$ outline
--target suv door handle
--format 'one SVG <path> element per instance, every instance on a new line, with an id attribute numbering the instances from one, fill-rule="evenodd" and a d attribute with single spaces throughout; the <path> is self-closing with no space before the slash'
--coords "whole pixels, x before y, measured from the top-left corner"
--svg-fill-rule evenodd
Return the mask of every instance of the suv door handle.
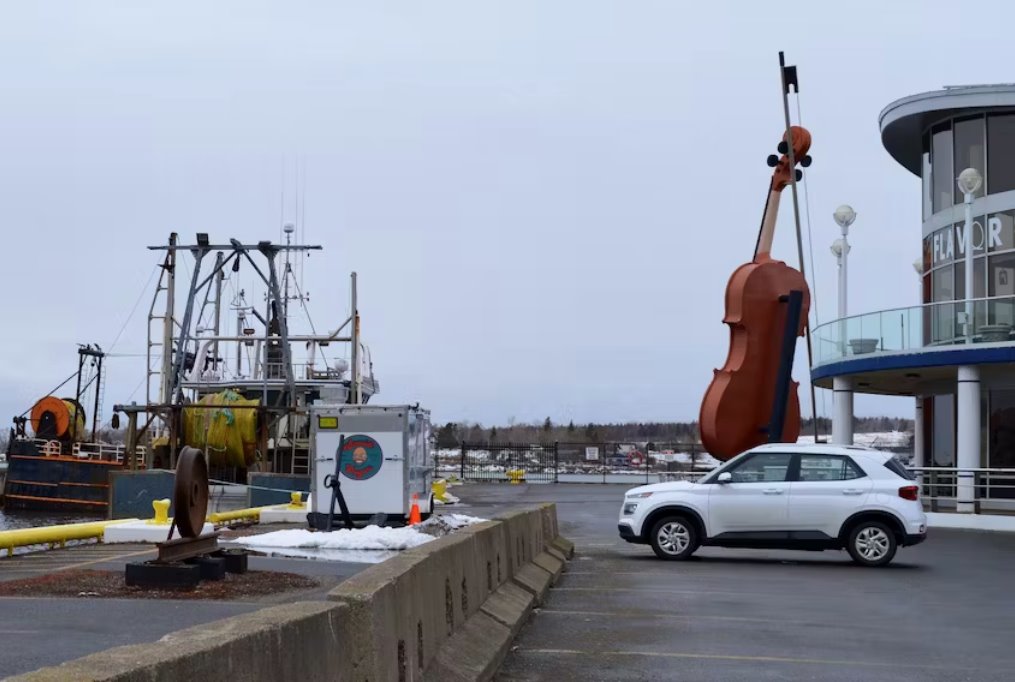
<path id="1" fill-rule="evenodd" d="M 763 490 L 764 495 L 780 495 L 783 493 L 783 489 L 773 488 Z"/>
<path id="2" fill-rule="evenodd" d="M 842 489 L 842 494 L 847 495 L 859 495 L 865 492 L 861 489 L 852 488 Z"/>

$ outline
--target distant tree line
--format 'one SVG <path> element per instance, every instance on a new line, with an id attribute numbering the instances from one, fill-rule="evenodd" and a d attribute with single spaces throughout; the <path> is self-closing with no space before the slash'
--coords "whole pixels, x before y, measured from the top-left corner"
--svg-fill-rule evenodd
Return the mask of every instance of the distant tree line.
<path id="1" fill-rule="evenodd" d="M 478 423 L 461 423 L 449 422 L 437 428 L 437 443 L 439 448 L 456 448 L 461 442 L 502 444 L 513 443 L 523 444 L 538 443 L 597 443 L 612 442 L 682 443 L 686 444 L 699 442 L 698 422 L 642 422 L 612 423 L 556 424 L 548 416 L 542 423 L 517 423 L 512 420 L 506 425 L 486 427 Z M 854 421 L 854 430 L 860 433 L 898 431 L 913 431 L 913 420 L 891 417 L 856 417 Z M 819 417 L 816 422 L 819 435 L 831 434 L 831 419 Z M 806 435 L 813 433 L 812 419 L 803 419 L 801 434 Z"/>

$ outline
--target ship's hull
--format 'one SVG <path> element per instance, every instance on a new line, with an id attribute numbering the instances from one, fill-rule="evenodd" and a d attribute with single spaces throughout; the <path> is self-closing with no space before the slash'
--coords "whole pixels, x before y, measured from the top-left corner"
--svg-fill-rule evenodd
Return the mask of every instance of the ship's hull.
<path id="1" fill-rule="evenodd" d="M 81 458 L 70 456 L 43 456 L 32 441 L 17 441 L 12 443 L 7 456 L 8 467 L 3 489 L 4 506 L 9 509 L 86 513 L 106 516 L 108 510 L 109 484 L 109 471 L 122 469 L 122 463 Z"/>

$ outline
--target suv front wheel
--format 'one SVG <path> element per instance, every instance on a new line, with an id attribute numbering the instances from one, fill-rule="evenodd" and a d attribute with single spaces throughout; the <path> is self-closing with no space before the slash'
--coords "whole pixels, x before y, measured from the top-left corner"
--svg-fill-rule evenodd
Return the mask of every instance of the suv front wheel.
<path id="1" fill-rule="evenodd" d="M 864 566 L 875 567 L 887 565 L 893 558 L 897 549 L 897 542 L 894 532 L 886 525 L 877 521 L 861 521 L 849 533 L 847 549 L 854 562 Z"/>
<path id="2" fill-rule="evenodd" d="M 670 516 L 659 520 L 652 529 L 650 537 L 650 543 L 656 555 L 660 558 L 666 560 L 682 560 L 691 556 L 698 547 L 698 539 L 695 526 L 682 516 Z"/>

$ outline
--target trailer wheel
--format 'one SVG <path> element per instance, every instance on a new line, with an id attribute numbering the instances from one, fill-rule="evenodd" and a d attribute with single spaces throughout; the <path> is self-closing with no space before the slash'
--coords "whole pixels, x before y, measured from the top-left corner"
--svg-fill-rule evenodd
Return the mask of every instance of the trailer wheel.
<path id="1" fill-rule="evenodd" d="M 421 521 L 426 521 L 432 516 L 434 508 L 434 502 L 435 496 L 431 493 L 429 500 L 428 512 L 420 514 Z"/>

